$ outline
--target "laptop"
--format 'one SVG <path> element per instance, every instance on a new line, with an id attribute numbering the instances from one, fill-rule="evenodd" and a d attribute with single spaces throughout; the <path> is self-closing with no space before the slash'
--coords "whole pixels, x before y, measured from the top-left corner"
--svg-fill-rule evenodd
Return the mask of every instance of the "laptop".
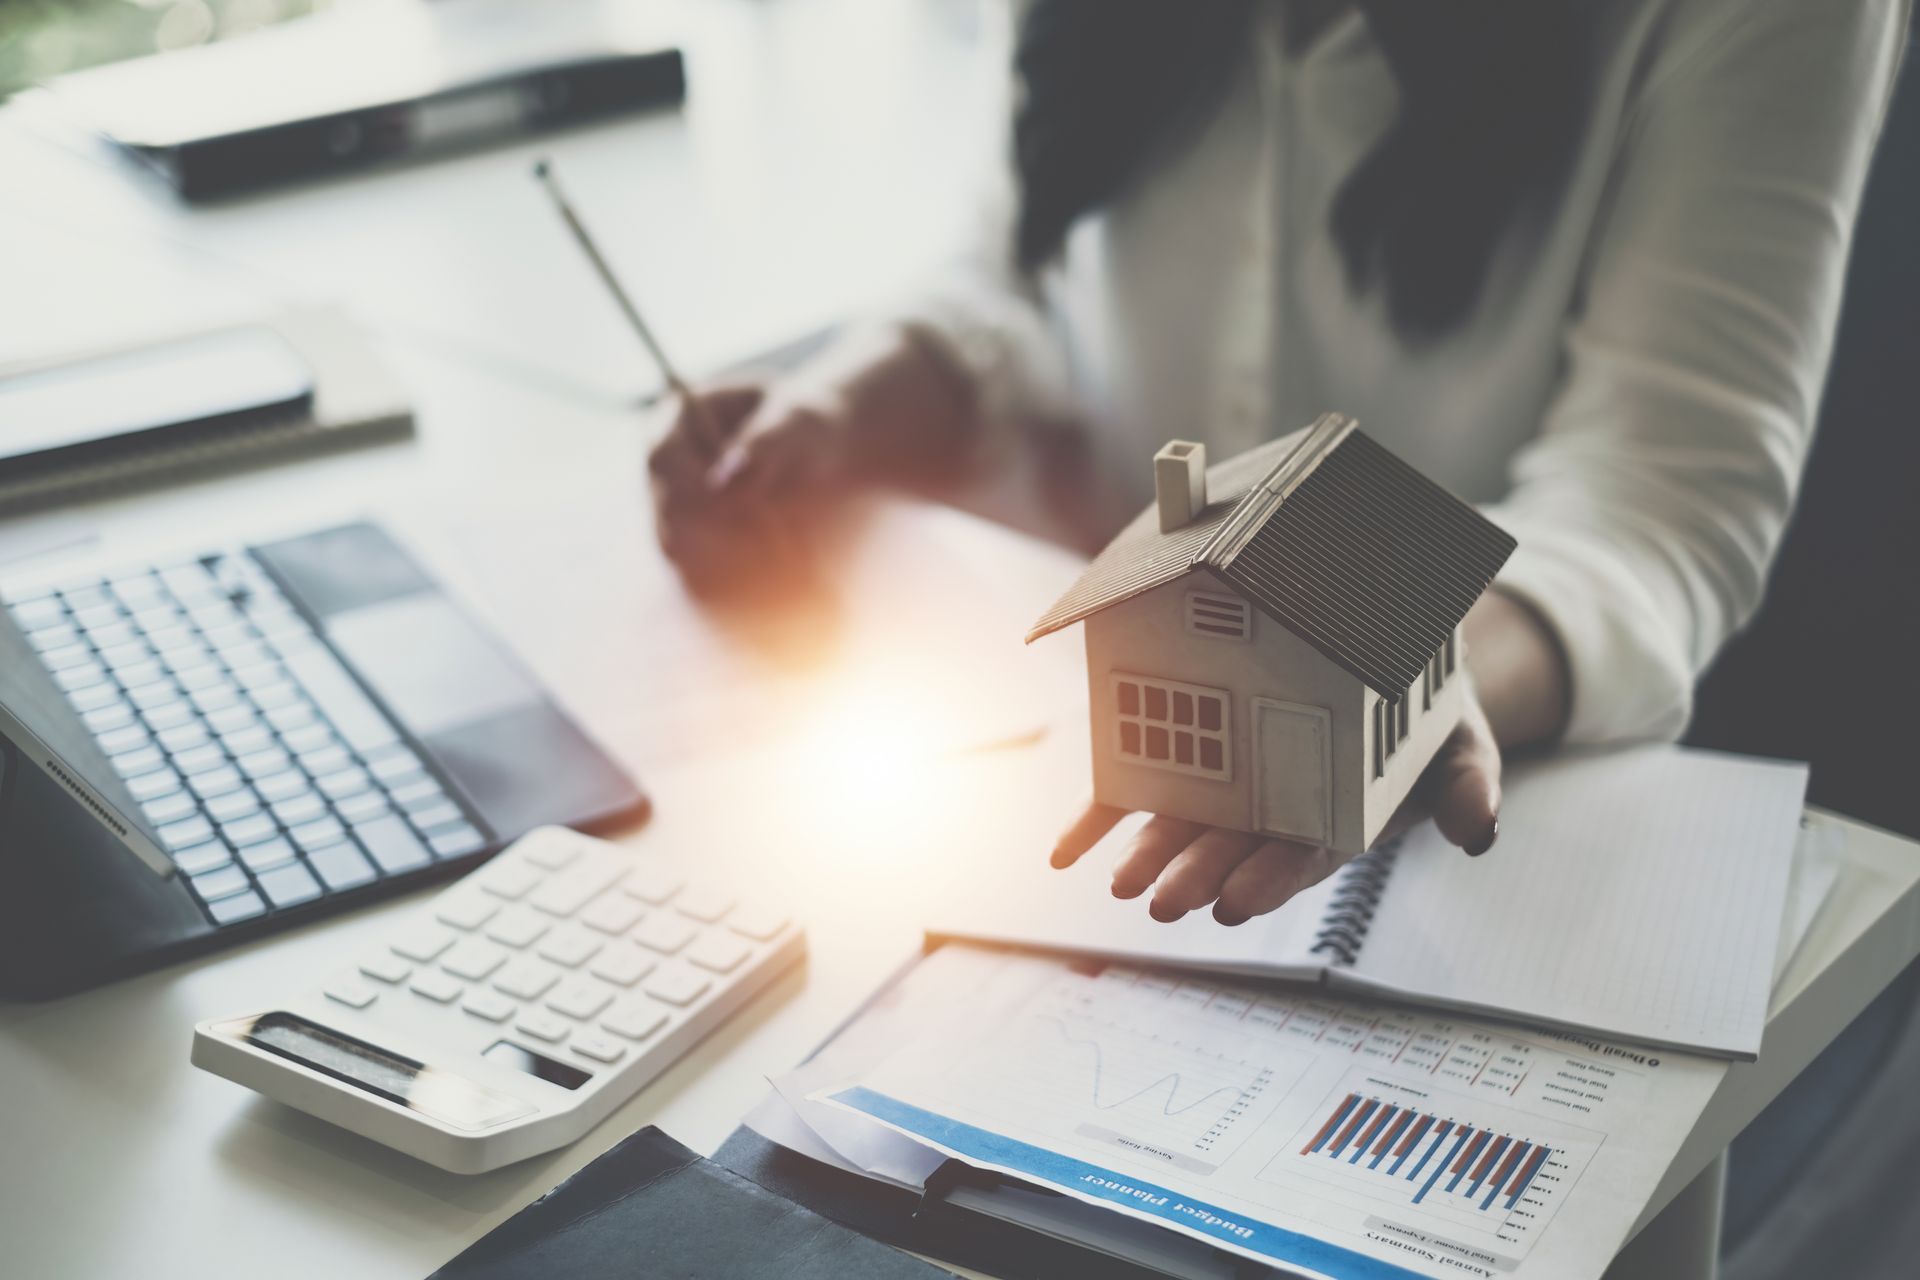
<path id="1" fill-rule="evenodd" d="M 459 874 L 528 830 L 548 823 L 592 830 L 643 818 L 648 802 L 636 783 L 571 720 L 497 639 L 468 615 L 380 525 L 361 522 L 285 539 L 0 596 L 0 999 L 56 997 Z"/>

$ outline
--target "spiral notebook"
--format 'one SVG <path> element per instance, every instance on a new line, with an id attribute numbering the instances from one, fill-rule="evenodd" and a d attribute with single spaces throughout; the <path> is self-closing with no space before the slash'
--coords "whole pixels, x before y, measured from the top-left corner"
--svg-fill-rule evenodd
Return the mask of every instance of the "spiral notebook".
<path id="1" fill-rule="evenodd" d="M 1108 891 L 1112 868 L 1138 823 L 1126 823 L 1076 866 L 1062 873 L 1047 868 L 1044 848 L 1000 849 L 944 894 L 928 933 L 1258 976 L 1323 981 L 1330 987 L 1653 1045 L 1749 1059 L 1758 1055 L 1807 783 L 1805 766 L 1669 747 L 1650 747 L 1599 755 L 1566 754 L 1509 772 L 1498 842 L 1483 858 L 1468 858 L 1427 826 L 1368 854 L 1272 914 L 1233 929 L 1201 910 L 1170 926 L 1150 920 L 1143 901 L 1117 902 Z"/>

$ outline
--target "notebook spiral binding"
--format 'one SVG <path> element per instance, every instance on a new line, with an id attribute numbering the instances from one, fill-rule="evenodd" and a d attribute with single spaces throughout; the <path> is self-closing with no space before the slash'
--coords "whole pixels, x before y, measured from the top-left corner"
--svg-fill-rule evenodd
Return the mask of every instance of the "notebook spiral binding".
<path id="1" fill-rule="evenodd" d="M 1321 925 L 1310 951 L 1330 955 L 1333 965 L 1350 966 L 1356 962 L 1400 850 L 1401 841 L 1397 838 L 1377 847 L 1338 872 L 1340 878 L 1322 916 Z"/>

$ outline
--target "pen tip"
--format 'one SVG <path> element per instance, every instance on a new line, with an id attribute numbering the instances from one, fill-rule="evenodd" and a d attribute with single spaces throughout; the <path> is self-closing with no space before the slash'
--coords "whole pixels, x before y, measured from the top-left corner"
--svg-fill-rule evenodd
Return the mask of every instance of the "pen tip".
<path id="1" fill-rule="evenodd" d="M 548 158 L 543 157 L 535 161 L 533 168 L 533 173 L 536 178 L 543 179 L 549 175 L 550 165 Z"/>

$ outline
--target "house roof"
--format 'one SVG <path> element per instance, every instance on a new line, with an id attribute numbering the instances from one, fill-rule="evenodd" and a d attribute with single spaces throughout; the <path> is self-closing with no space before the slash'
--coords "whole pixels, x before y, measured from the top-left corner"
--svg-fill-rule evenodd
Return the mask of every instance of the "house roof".
<path id="1" fill-rule="evenodd" d="M 1209 506 L 1193 522 L 1169 533 L 1160 533 L 1156 508 L 1150 506 L 1126 527 L 1027 634 L 1031 641 L 1198 569 L 1207 570 L 1371 689 L 1392 701 L 1402 697 L 1517 545 L 1512 537 L 1358 430 L 1352 419 L 1329 413 L 1309 427 L 1208 469 Z"/>

